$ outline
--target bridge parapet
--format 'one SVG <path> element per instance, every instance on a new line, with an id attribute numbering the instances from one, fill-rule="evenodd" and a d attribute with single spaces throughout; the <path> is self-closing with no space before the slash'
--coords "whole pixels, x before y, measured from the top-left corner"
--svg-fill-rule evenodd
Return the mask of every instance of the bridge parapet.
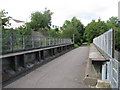
<path id="1" fill-rule="evenodd" d="M 7 54 L 5 53 L 17 52 L 26 50 L 30 50 L 33 49 L 46 47 L 53 46 L 68 44 L 72 44 L 72 40 L 67 38 L 58 38 L 46 37 L 34 36 L 22 35 L 6 34 L 0 34 L 0 37 L 2 37 L 1 44 L 2 42 L 2 47 L 0 49 L 2 52 L 0 53 Z"/>
<path id="2" fill-rule="evenodd" d="M 45 37 L 47 38 L 37 37 L 19 35 L 11 36 L 13 35 L 2 35 L 3 37 L 2 45 L 3 53 L 0 57 L 0 61 L 2 61 L 2 78 L 3 86 L 7 83 L 5 82 L 9 83 L 10 80 L 20 75 L 25 73 L 26 75 L 26 72 L 31 71 L 40 66 L 46 63 L 63 54 L 73 49 L 74 48 L 74 44 L 73 46 L 71 39 L 55 38 Z"/>
<path id="3" fill-rule="evenodd" d="M 112 29 L 99 36 L 93 39 L 93 42 L 102 55 L 110 61 L 108 61 L 103 63 L 102 66 L 102 80 L 106 80 L 110 82 L 113 89 L 114 88 L 119 88 L 120 90 L 120 71 L 119 73 L 120 69 L 120 64 L 119 60 L 115 59 L 115 31 Z"/>

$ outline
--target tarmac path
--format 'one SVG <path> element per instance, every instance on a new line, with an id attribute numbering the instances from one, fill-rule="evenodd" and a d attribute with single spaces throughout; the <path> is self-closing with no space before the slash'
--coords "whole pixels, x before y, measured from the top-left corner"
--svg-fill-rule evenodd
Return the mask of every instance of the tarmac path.
<path id="1" fill-rule="evenodd" d="M 88 56 L 89 47 L 84 45 L 71 51 L 61 56 L 38 68 L 28 74 L 23 77 L 22 77 L 14 82 L 6 86 L 5 88 L 88 88 L 84 83 L 83 78 L 84 80 L 85 73 L 86 63 Z"/>

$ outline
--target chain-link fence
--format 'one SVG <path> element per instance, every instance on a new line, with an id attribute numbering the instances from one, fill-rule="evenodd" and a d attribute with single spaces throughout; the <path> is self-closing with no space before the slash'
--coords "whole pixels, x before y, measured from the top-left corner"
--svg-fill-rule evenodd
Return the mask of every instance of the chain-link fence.
<path id="1" fill-rule="evenodd" d="M 15 52 L 17 51 L 26 50 L 38 48 L 44 47 L 57 45 L 68 44 L 72 44 L 72 40 L 71 39 L 59 38 L 46 37 L 34 36 L 21 35 L 7 34 L 0 34 L 1 37 L 2 35 L 2 42 L 1 42 L 2 44 L 2 48 L 0 48 L 3 54 L 4 53 Z"/>

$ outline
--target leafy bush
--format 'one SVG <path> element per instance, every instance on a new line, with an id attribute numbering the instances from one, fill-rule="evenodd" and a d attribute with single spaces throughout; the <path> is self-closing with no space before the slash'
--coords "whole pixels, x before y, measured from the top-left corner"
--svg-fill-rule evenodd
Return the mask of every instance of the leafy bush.
<path id="1" fill-rule="evenodd" d="M 74 44 L 74 47 L 77 48 L 80 46 L 78 44 Z"/>

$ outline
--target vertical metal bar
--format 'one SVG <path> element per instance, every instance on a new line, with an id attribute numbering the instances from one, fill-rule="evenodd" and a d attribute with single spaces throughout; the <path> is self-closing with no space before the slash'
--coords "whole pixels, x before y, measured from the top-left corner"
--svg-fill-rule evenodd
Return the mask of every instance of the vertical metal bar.
<path id="1" fill-rule="evenodd" d="M 14 45 L 15 43 L 13 33 L 11 37 L 12 37 L 12 53 L 14 50 Z"/>
<path id="2" fill-rule="evenodd" d="M 118 90 L 120 90 L 120 61 L 118 64 Z"/>
<path id="3" fill-rule="evenodd" d="M 39 40 L 39 48 L 40 46 L 40 36 L 38 40 Z"/>
<path id="4" fill-rule="evenodd" d="M 48 38 L 49 45 L 50 47 L 50 38 Z"/>
<path id="5" fill-rule="evenodd" d="M 115 30 L 113 28 L 112 33 L 112 58 L 114 58 L 115 48 Z"/>
<path id="6" fill-rule="evenodd" d="M 107 79 L 105 78 L 106 72 L 106 66 L 105 62 L 102 66 L 102 80 L 103 80 Z"/>
<path id="7" fill-rule="evenodd" d="M 10 48 L 12 52 L 13 50 L 13 43 L 12 36 L 10 36 L 10 45 L 11 43 Z"/>
<path id="8" fill-rule="evenodd" d="M 54 38 L 52 38 L 52 45 L 54 45 Z"/>
<path id="9" fill-rule="evenodd" d="M 74 33 L 73 35 L 73 45 L 74 43 Z"/>
<path id="10" fill-rule="evenodd" d="M 32 35 L 32 48 L 34 48 L 34 40 Z"/>
<path id="11" fill-rule="evenodd" d="M 60 37 L 59 39 L 59 45 L 60 43 Z"/>
<path id="12" fill-rule="evenodd" d="M 22 35 L 21 38 L 22 49 L 24 49 L 24 40 Z"/>
<path id="13" fill-rule="evenodd" d="M 44 39 L 44 46 L 46 46 L 45 36 Z"/>

